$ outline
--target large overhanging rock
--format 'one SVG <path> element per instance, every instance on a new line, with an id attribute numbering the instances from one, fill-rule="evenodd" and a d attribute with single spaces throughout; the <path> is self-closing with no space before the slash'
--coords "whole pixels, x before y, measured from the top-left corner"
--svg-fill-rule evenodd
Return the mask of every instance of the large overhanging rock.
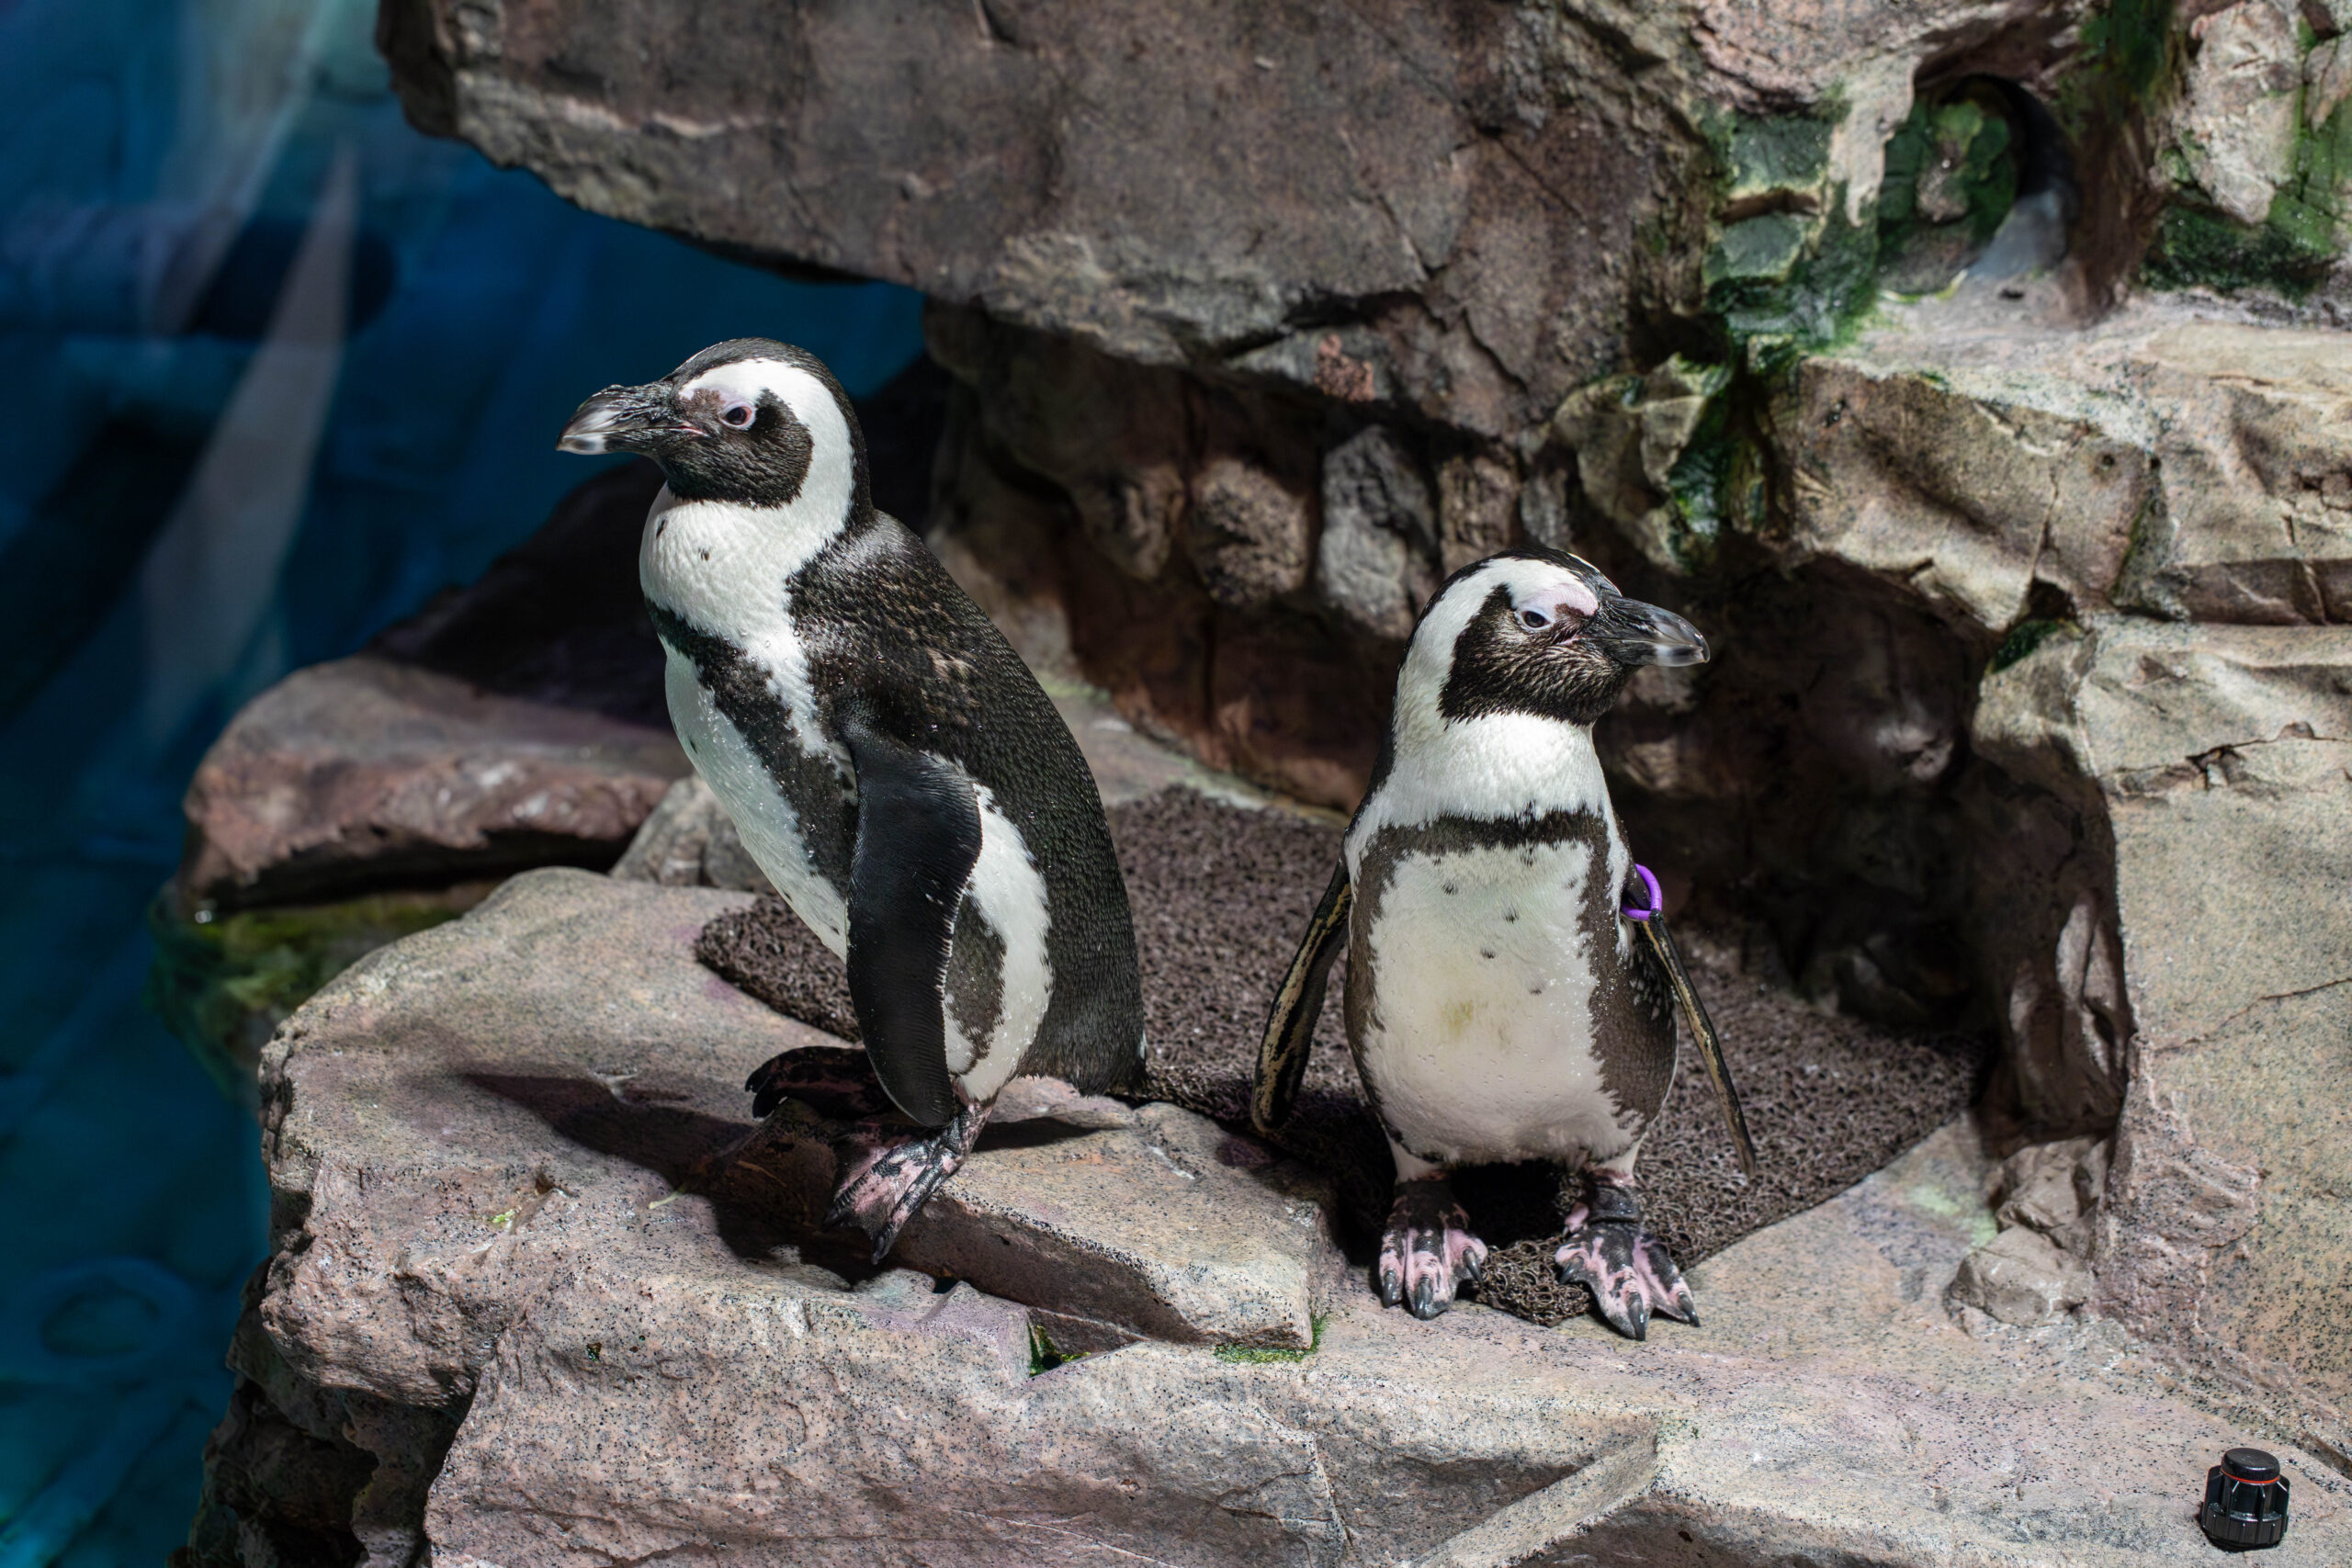
<path id="1" fill-rule="evenodd" d="M 1117 1116 L 1035 1095 L 1032 1108 L 1095 1126 L 1030 1121 L 988 1141 L 919 1223 L 961 1277 L 869 1267 L 804 1224 L 827 1159 L 778 1118 L 755 1134 L 740 1084 L 750 1065 L 819 1037 L 720 985 L 691 957 L 703 921 L 745 897 L 547 870 L 519 878 L 465 918 L 377 953 L 332 984 L 282 1030 L 265 1067 L 275 1257 L 255 1289 L 232 1358 L 244 1381 L 214 1444 L 188 1568 L 360 1561 L 544 1568 L 673 1556 L 752 1564 L 1092 1563 L 1107 1557 L 1202 1564 L 1833 1562 L 1940 1568 L 1956 1561 L 2157 1565 L 2202 1550 L 2188 1516 L 2210 1454 L 2245 1436 L 2115 1364 L 2126 1347 L 2077 1325 L 2036 1341 L 1953 1326 L 1938 1299 L 1985 1216 L 1974 1134 L 1957 1124 L 1855 1190 L 1736 1246 L 1694 1271 L 1707 1327 L 1662 1325 L 1636 1346 L 1584 1319 L 1548 1331 L 1470 1305 L 1430 1325 L 1383 1309 L 1323 1233 L 1324 1200 L 1247 1141 L 1162 1106 Z M 1074 1301 L 1116 1315 L 1115 1283 L 1153 1251 L 1192 1260 L 1255 1257 L 1251 1286 L 1211 1265 L 1096 1354 L 1055 1364 Z M 2331 1561 L 2352 1550 L 2352 1517 L 2327 1471 L 2289 1447 L 2297 1518 L 2281 1565 Z M 1046 1233 L 1074 1239 L 1044 1272 L 978 1257 Z M 1313 1323 L 1267 1324 L 1250 1302 L 1303 1288 Z"/>
<path id="2" fill-rule="evenodd" d="M 689 5 L 465 6 L 406 0 L 385 9 L 382 36 L 413 118 L 534 171 L 586 208 L 743 250 L 890 279 L 1148 365 L 1231 364 L 1427 406 L 1442 419 L 1503 435 L 1623 355 L 1633 276 L 1589 259 L 1629 256 L 1676 142 L 1690 142 L 1633 84 L 1637 62 L 1679 52 L 1666 17 L 1580 20 L 1531 5 L 1167 8 L 1148 4 L 831 6 L 728 19 Z"/>

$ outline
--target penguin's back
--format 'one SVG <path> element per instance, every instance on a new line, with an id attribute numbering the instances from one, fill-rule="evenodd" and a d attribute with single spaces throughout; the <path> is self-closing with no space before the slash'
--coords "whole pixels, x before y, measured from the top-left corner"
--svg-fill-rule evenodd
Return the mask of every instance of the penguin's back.
<path id="1" fill-rule="evenodd" d="M 1385 1127 L 1414 1156 L 1441 1166 L 1539 1158 L 1571 1161 L 1614 1158 L 1637 1141 L 1662 1106 L 1674 1065 L 1675 1038 L 1656 960 L 1623 931 L 1611 864 L 1622 858 L 1608 817 L 1581 807 L 1498 818 L 1442 816 L 1419 823 L 1378 825 L 1351 845 L 1353 905 L 1345 1017 L 1351 1046 Z"/>
<path id="2" fill-rule="evenodd" d="M 973 782 L 981 805 L 984 843 L 966 900 L 984 916 L 978 925 L 960 916 L 949 968 L 951 1023 L 976 1043 L 1013 1017 L 1023 986 L 989 944 L 1015 950 L 1032 934 L 1041 939 L 1049 988 L 1023 1060 L 996 1062 L 993 1083 L 1018 1071 L 1056 1075 L 1088 1093 L 1140 1084 L 1144 1026 L 1131 911 L 1089 764 L 1028 666 L 916 536 L 880 513 L 812 559 L 793 580 L 791 607 L 822 730 L 838 734 L 850 705 L 861 705 L 865 721 L 914 749 L 951 761 Z M 1003 975 L 1003 995 L 989 995 L 990 975 Z"/>

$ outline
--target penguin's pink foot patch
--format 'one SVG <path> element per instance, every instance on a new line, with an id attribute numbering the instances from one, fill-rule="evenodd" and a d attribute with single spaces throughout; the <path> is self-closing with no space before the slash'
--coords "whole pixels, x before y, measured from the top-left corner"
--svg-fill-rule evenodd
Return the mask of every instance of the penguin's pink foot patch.
<path id="1" fill-rule="evenodd" d="M 892 1109 L 862 1047 L 811 1046 L 783 1053 L 753 1070 L 744 1088 L 754 1094 L 753 1114 L 763 1118 L 787 1099 L 800 1100 L 822 1116 L 834 1121 L 854 1121 L 883 1115 Z"/>
<path id="2" fill-rule="evenodd" d="M 904 1124 L 865 1120 L 832 1145 L 840 1176 L 824 1222 L 829 1228 L 854 1225 L 873 1239 L 873 1261 L 878 1265 L 889 1253 L 902 1229 L 969 1154 L 987 1112 L 982 1107 L 967 1107 L 944 1130 L 929 1136 L 911 1133 Z"/>
<path id="3" fill-rule="evenodd" d="M 1479 1280 L 1487 1251 L 1486 1244 L 1469 1231 L 1467 1216 L 1443 1179 L 1432 1179 L 1398 1182 L 1375 1269 L 1377 1291 L 1385 1306 L 1406 1305 L 1415 1317 L 1428 1321 L 1452 1306 L 1459 1285 Z"/>
<path id="4" fill-rule="evenodd" d="M 1567 1217 L 1567 1236 L 1554 1258 L 1560 1281 L 1586 1286 L 1600 1316 L 1620 1333 L 1637 1340 L 1645 1339 L 1652 1314 L 1670 1316 L 1696 1327 L 1695 1298 L 1663 1243 L 1641 1224 L 1638 1202 L 1631 1187 L 1605 1172 L 1587 1172 L 1587 1196 Z"/>

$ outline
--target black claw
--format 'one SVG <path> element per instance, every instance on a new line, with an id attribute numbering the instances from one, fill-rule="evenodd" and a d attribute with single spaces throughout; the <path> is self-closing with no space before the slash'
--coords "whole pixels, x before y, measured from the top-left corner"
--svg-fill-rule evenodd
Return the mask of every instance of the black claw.
<path id="1" fill-rule="evenodd" d="M 1433 1280 L 1425 1276 L 1413 1288 L 1410 1310 L 1416 1318 L 1425 1321 L 1430 1320 L 1441 1314 L 1444 1308 L 1436 1300 L 1436 1293 Z"/>
<path id="2" fill-rule="evenodd" d="M 1384 1269 L 1379 1274 L 1377 1283 L 1384 1307 L 1393 1308 L 1402 1303 L 1403 1296 L 1401 1275 Z"/>

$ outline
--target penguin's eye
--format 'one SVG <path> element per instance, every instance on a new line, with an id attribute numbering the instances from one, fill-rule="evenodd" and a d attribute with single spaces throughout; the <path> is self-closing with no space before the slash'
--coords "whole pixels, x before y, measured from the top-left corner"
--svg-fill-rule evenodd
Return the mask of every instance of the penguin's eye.
<path id="1" fill-rule="evenodd" d="M 1542 610 L 1531 607 L 1521 609 L 1517 614 L 1521 625 L 1530 631 L 1538 631 L 1545 629 L 1553 624 L 1552 617 Z"/>
<path id="2" fill-rule="evenodd" d="M 720 417 L 723 423 L 731 427 L 740 429 L 751 427 L 756 416 L 754 411 L 748 403 L 731 403 L 721 412 Z"/>

